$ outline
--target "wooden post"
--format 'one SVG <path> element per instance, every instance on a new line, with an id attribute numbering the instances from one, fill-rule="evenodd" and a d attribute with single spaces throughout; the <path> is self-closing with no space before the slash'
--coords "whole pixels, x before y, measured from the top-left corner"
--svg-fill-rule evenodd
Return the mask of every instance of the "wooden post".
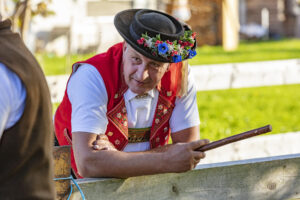
<path id="1" fill-rule="evenodd" d="M 71 173 L 71 168 L 70 155 L 71 146 L 55 146 L 53 151 L 54 163 L 54 177 L 57 178 L 63 178 L 70 177 Z M 70 189 L 70 180 L 56 180 L 55 183 L 56 192 L 57 196 L 56 198 L 59 200 L 67 199 L 69 195 Z"/>
<path id="2" fill-rule="evenodd" d="M 3 18 L 3 20 L 6 19 L 5 4 L 4 0 L 0 0 L 0 22 Z"/>
<path id="3" fill-rule="evenodd" d="M 25 7 L 24 14 L 22 21 L 21 28 L 21 35 L 24 42 L 28 41 L 27 40 L 27 33 L 28 31 L 31 18 L 31 0 L 26 0 L 24 4 Z"/>
<path id="4" fill-rule="evenodd" d="M 223 49 L 227 51 L 232 51 L 237 49 L 239 41 L 239 34 L 238 36 L 239 30 L 238 0 L 223 0 L 222 3 L 222 33 Z"/>

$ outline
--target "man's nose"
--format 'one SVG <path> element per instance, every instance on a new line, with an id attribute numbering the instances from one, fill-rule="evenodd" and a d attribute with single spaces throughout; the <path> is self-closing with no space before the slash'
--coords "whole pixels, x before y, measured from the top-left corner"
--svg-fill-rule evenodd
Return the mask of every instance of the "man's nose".
<path id="1" fill-rule="evenodd" d="M 139 80 L 137 81 L 143 81 L 148 78 L 149 75 L 148 70 L 145 64 L 142 64 L 138 66 L 136 73 L 137 76 L 135 77 Z"/>

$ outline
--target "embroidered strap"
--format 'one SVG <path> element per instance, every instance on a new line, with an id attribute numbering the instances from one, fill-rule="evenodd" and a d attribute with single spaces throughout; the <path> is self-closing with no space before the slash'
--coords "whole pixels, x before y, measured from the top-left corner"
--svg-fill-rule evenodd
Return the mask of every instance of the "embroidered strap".
<path id="1" fill-rule="evenodd" d="M 147 127 L 149 128 L 128 128 L 128 142 L 131 143 L 145 142 L 149 141 L 150 137 L 150 135 L 151 127 Z"/>
<path id="2" fill-rule="evenodd" d="M 135 96 L 136 99 L 140 99 L 148 97 L 150 95 L 147 93 L 144 94 Z"/>
<path id="3" fill-rule="evenodd" d="M 68 134 L 68 130 L 69 129 L 65 128 L 63 133 L 68 143 L 68 145 L 72 145 L 72 141 Z"/>
<path id="4" fill-rule="evenodd" d="M 118 128 L 121 133 L 122 135 L 123 133 L 124 137 L 127 137 L 128 133 L 127 115 L 127 111 L 126 110 L 124 98 L 122 97 L 121 101 L 112 109 L 107 113 L 108 120 L 113 124 L 114 124 L 116 128 Z"/>

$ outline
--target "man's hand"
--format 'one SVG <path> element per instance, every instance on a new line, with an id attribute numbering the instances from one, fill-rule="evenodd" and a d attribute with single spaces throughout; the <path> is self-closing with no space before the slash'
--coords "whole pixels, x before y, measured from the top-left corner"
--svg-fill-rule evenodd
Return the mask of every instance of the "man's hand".
<path id="1" fill-rule="evenodd" d="M 152 152 L 163 153 L 165 163 L 167 172 L 182 172 L 190 170 L 195 168 L 198 163 L 205 157 L 205 152 L 196 151 L 194 150 L 209 143 L 209 140 L 198 140 L 186 143 L 182 143 L 170 144 L 149 150 L 148 152 Z M 97 139 L 93 143 L 93 150 L 110 150 L 117 151 L 117 150 L 112 143 L 110 143 L 106 135 L 101 134 L 97 136 Z"/>
<path id="2" fill-rule="evenodd" d="M 204 152 L 196 151 L 194 150 L 209 143 L 209 140 L 196 140 L 198 141 L 194 141 L 186 143 L 178 143 L 162 147 L 162 149 L 165 148 L 163 152 L 164 159 L 166 162 L 166 171 L 171 172 L 184 172 L 195 168 L 195 167 L 200 161 L 202 159 L 206 156 Z"/>
<path id="3" fill-rule="evenodd" d="M 180 143 L 172 144 L 142 152 L 128 152 L 118 151 L 109 141 L 106 136 L 102 134 L 101 136 L 93 133 L 79 132 L 74 132 L 72 136 L 73 148 L 74 155 L 77 166 L 78 172 L 82 177 L 112 177 L 125 178 L 134 176 L 147 175 L 161 173 L 180 172 L 184 172 L 194 168 L 197 164 L 205 155 L 203 152 L 193 151 L 196 149 L 208 143 L 208 140 L 199 140 L 191 142 Z"/>
<path id="4" fill-rule="evenodd" d="M 93 148 L 95 150 L 108 150 L 117 151 L 117 150 L 113 144 L 109 141 L 108 137 L 104 134 L 101 134 L 97 136 L 96 140 L 92 143 L 93 145 L 92 149 Z"/>

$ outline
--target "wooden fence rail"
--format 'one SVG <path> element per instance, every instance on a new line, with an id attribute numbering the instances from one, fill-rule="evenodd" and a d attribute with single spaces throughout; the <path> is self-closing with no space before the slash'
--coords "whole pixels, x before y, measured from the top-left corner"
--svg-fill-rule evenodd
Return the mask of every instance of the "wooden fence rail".
<path id="1" fill-rule="evenodd" d="M 128 200 L 137 199 L 145 200 L 156 199 L 209 200 L 220 200 L 224 199 L 245 200 L 285 200 L 300 199 L 300 154 L 295 154 L 286 156 L 272 157 L 215 164 L 198 165 L 197 169 L 184 173 L 174 173 L 135 177 L 124 179 L 94 179 L 80 180 L 79 184 L 87 199 L 91 200 L 95 199 L 99 200 L 104 199 L 117 199 Z M 80 195 L 78 191 L 74 192 L 73 199 L 80 199 Z"/>

